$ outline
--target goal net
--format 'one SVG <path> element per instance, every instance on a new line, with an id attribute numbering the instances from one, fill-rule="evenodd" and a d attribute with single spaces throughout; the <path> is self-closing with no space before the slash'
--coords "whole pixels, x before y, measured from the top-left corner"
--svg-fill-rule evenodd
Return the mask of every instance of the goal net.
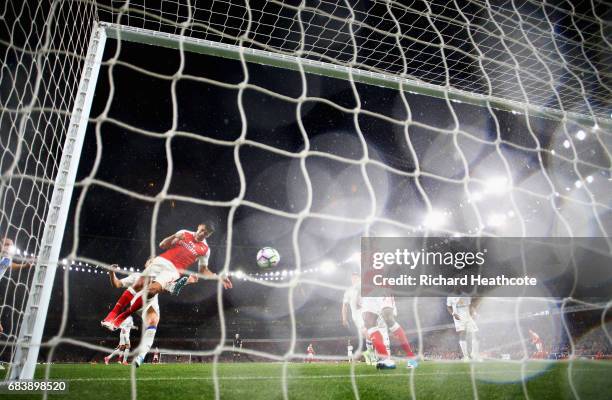
<path id="1" fill-rule="evenodd" d="M 211 238 L 211 268 L 234 279 L 234 289 L 225 293 L 218 282 L 162 301 L 160 329 L 156 341 L 163 358 L 183 363 L 185 355 L 216 365 L 231 358 L 234 333 L 252 340 L 237 353 L 282 363 L 281 394 L 288 398 L 289 363 L 308 359 L 306 348 L 313 338 L 317 361 L 344 361 L 349 344 L 360 357 L 363 334 L 342 329 L 339 312 L 362 236 L 610 237 L 611 142 L 609 8 L 604 2 L 468 1 L 209 1 L 143 0 L 51 1 L 33 5 L 14 0 L 2 6 L 2 73 L 0 77 L 2 165 L 0 231 L 15 242 L 14 262 L 34 260 L 33 268 L 8 269 L 0 283 L 3 327 L 0 359 L 19 372 L 37 361 L 59 362 L 79 353 L 79 360 L 92 359 L 115 346 L 98 325 L 116 296 L 106 280 L 119 263 L 125 273 L 141 269 L 148 257 L 158 254 L 158 241 L 180 229 L 193 229 L 202 217 L 214 221 L 218 231 Z M 610 350 L 609 299 L 542 298 L 482 300 L 481 306 L 482 353 L 518 361 L 516 375 L 521 382 L 539 372 L 524 367 L 532 353 L 525 327 L 546 332 L 559 358 Z M 398 299 L 398 316 L 421 358 L 456 359 L 456 340 L 443 300 L 432 298 Z M 281 253 L 280 266 L 266 271 L 255 266 L 255 253 L 266 245 Z M 584 353 L 577 337 L 590 329 L 592 334 Z M 62 179 L 62 165 L 68 159 L 73 181 Z M 216 368 L 212 371 L 215 398 L 221 395 Z M 72 131 L 84 146 L 73 155 Z M 43 286 L 51 305 L 40 308 Z M 359 387 L 352 376 L 353 394 L 359 398 Z M 496 335 L 502 326 L 508 337 Z M 472 382 L 479 372 L 471 369 Z"/>

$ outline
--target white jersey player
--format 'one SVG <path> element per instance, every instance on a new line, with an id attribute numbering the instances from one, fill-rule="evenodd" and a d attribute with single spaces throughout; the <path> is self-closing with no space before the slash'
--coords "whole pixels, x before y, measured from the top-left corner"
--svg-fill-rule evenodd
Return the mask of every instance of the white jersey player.
<path id="1" fill-rule="evenodd" d="M 14 249 L 14 244 L 12 239 L 6 237 L 2 239 L 2 248 L 0 252 L 0 280 L 9 269 L 17 269 L 26 268 L 31 266 L 31 264 L 26 262 L 22 263 L 16 263 L 13 261 Z"/>
<path id="2" fill-rule="evenodd" d="M 119 363 L 124 365 L 128 365 L 127 361 L 129 353 L 130 347 L 130 333 L 132 329 L 137 329 L 134 324 L 132 317 L 130 315 L 120 326 L 120 339 L 119 346 L 110 354 L 103 359 L 107 366 L 111 360 L 114 356 L 119 354 L 123 351 L 123 361 Z"/>
<path id="3" fill-rule="evenodd" d="M 376 361 L 376 355 L 364 324 L 361 302 L 360 289 L 360 277 L 358 272 L 354 271 L 352 275 L 352 286 L 344 292 L 342 308 L 342 325 L 349 329 L 349 322 L 348 318 L 349 312 L 353 324 L 365 339 L 366 345 L 366 350 L 363 354 L 367 364 L 375 365 Z M 378 325 L 381 330 L 386 349 L 389 349 L 390 345 L 388 330 L 382 317 L 379 316 Z"/>
<path id="4" fill-rule="evenodd" d="M 18 269 L 31 267 L 31 264 L 27 262 L 21 263 L 16 263 L 13 261 L 13 257 L 15 249 L 14 244 L 12 239 L 5 237 L 2 240 L 2 247 L 0 251 L 0 281 L 9 269 L 11 269 L 18 270 Z M 1 323 L 0 322 L 0 334 L 4 331 Z"/>
<path id="5" fill-rule="evenodd" d="M 349 338 L 347 345 L 347 354 L 348 360 L 349 362 L 353 362 L 353 347 Z"/>
<path id="6" fill-rule="evenodd" d="M 455 329 L 459 335 L 459 343 L 464 361 L 471 359 L 475 360 L 480 360 L 479 350 L 478 348 L 479 344 L 477 336 L 478 328 L 473 318 L 473 308 L 475 305 L 471 297 L 459 296 L 448 296 L 446 303 L 448 312 L 453 318 Z M 468 334 L 471 338 L 471 352 L 468 352 L 467 338 Z"/>

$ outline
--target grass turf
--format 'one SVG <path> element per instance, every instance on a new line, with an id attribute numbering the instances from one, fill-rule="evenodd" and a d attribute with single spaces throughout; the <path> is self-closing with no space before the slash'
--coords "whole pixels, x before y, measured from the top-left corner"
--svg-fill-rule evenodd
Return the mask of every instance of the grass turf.
<path id="1" fill-rule="evenodd" d="M 612 399 L 612 362 L 577 361 L 572 363 L 564 362 L 531 362 L 523 364 L 524 372 L 529 378 L 521 381 L 521 363 L 486 362 L 477 364 L 422 362 L 413 374 L 401 364 L 396 370 L 378 371 L 372 367 L 361 364 L 355 366 L 355 377 L 361 399 L 410 399 L 413 393 L 419 399 L 473 399 L 476 391 L 479 399 L 525 399 L 525 389 L 530 399 Z M 138 399 L 174 399 L 181 400 L 214 398 L 213 364 L 170 364 L 154 365 L 147 364 L 136 370 Z M 59 364 L 51 367 L 51 379 L 64 379 L 69 381 L 69 394 L 48 396 L 52 399 L 130 399 L 131 368 L 119 365 Z M 219 388 L 222 399 L 254 400 L 259 399 L 282 399 L 282 363 L 222 363 L 217 366 Z M 354 399 L 348 364 L 322 363 L 307 364 L 290 363 L 287 370 L 289 399 Z M 41 399 L 41 394 L 0 395 L 4 399 Z M 37 368 L 37 378 L 44 377 L 44 365 Z"/>

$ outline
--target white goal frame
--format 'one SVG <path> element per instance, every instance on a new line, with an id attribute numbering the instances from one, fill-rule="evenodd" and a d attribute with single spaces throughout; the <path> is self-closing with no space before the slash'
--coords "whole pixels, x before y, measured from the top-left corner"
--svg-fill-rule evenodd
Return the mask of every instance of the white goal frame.
<path id="1" fill-rule="evenodd" d="M 198 53 L 239 60 L 244 56 L 244 61 L 299 71 L 300 64 L 305 72 L 345 80 L 352 80 L 356 82 L 435 97 L 460 103 L 464 103 L 522 114 L 528 112 L 530 116 L 539 117 L 561 121 L 568 120 L 587 126 L 598 126 L 612 129 L 612 119 L 577 113 L 515 101 L 494 96 L 474 93 L 452 87 L 444 87 L 394 74 L 369 71 L 351 67 L 278 53 L 207 40 L 112 23 L 102 22 L 99 24 L 105 28 L 108 37 L 114 39 L 183 50 L 189 52 Z"/>
<path id="2" fill-rule="evenodd" d="M 528 113 L 533 116 L 563 121 L 570 120 L 588 126 L 598 125 L 612 130 L 612 119 L 603 118 L 473 93 L 451 87 L 443 87 L 408 78 L 404 76 L 375 72 L 283 54 L 206 40 L 111 23 L 95 22 L 90 40 L 76 100 L 71 115 L 69 130 L 63 147 L 59 172 L 56 178 L 49 210 L 46 217 L 42 246 L 38 255 L 34 278 L 26 309 L 10 367 L 9 379 L 32 379 L 34 375 L 57 265 L 86 129 L 107 38 L 163 47 L 233 59 L 244 59 L 244 61 L 299 71 L 300 66 L 308 73 L 400 90 L 429 96 L 517 113 Z M 44 345 L 52 346 L 58 343 L 54 338 Z"/>
<path id="3" fill-rule="evenodd" d="M 56 271 L 67 219 L 92 103 L 106 41 L 106 30 L 94 21 L 83 69 L 65 140 L 62 149 L 62 153 L 51 199 L 45 220 L 42 244 L 38 253 L 33 280 L 15 348 L 7 377 L 11 380 L 33 379 L 35 371 Z"/>

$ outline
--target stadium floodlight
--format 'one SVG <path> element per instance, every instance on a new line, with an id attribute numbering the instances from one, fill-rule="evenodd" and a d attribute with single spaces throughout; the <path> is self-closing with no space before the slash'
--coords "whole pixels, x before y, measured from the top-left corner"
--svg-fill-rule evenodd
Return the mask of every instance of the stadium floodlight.
<path id="1" fill-rule="evenodd" d="M 241 270 L 239 270 L 235 272 L 235 274 L 236 278 L 240 279 L 244 277 L 244 272 Z"/>
<path id="2" fill-rule="evenodd" d="M 586 177 L 586 181 L 589 183 L 592 183 L 594 181 L 594 177 L 591 175 L 590 175 Z"/>
<path id="3" fill-rule="evenodd" d="M 583 185 L 582 181 L 578 180 L 577 179 L 574 183 L 575 187 L 577 188 L 581 188 Z"/>
<path id="4" fill-rule="evenodd" d="M 583 130 L 578 130 L 576 134 L 576 138 L 581 141 L 585 139 L 586 137 L 586 132 Z"/>
<path id="5" fill-rule="evenodd" d="M 489 215 L 487 219 L 487 225 L 491 227 L 499 227 L 504 226 L 506 222 L 506 218 L 507 218 L 505 214 L 495 213 L 490 215 Z"/>
<path id="6" fill-rule="evenodd" d="M 483 198 L 483 194 L 480 192 L 472 192 L 474 193 L 470 193 L 468 197 L 468 202 L 476 202 L 474 203 L 481 201 Z"/>
<path id="7" fill-rule="evenodd" d="M 429 229 L 434 229 L 442 227 L 447 221 L 447 217 L 444 212 L 433 210 L 426 215 L 423 221 L 424 226 Z"/>
<path id="8" fill-rule="evenodd" d="M 329 260 L 326 260 L 321 264 L 320 269 L 323 273 L 328 274 L 335 270 L 336 266 L 336 265 L 333 261 Z"/>
<path id="9" fill-rule="evenodd" d="M 506 177 L 501 176 L 497 177 L 493 177 L 486 180 L 485 185 L 487 193 L 498 195 L 506 193 L 509 189 L 508 178 Z"/>
<path id="10" fill-rule="evenodd" d="M 563 146 L 564 148 L 569 149 L 571 144 L 570 145 L 570 141 L 566 139 L 566 140 L 563 141 Z"/>

